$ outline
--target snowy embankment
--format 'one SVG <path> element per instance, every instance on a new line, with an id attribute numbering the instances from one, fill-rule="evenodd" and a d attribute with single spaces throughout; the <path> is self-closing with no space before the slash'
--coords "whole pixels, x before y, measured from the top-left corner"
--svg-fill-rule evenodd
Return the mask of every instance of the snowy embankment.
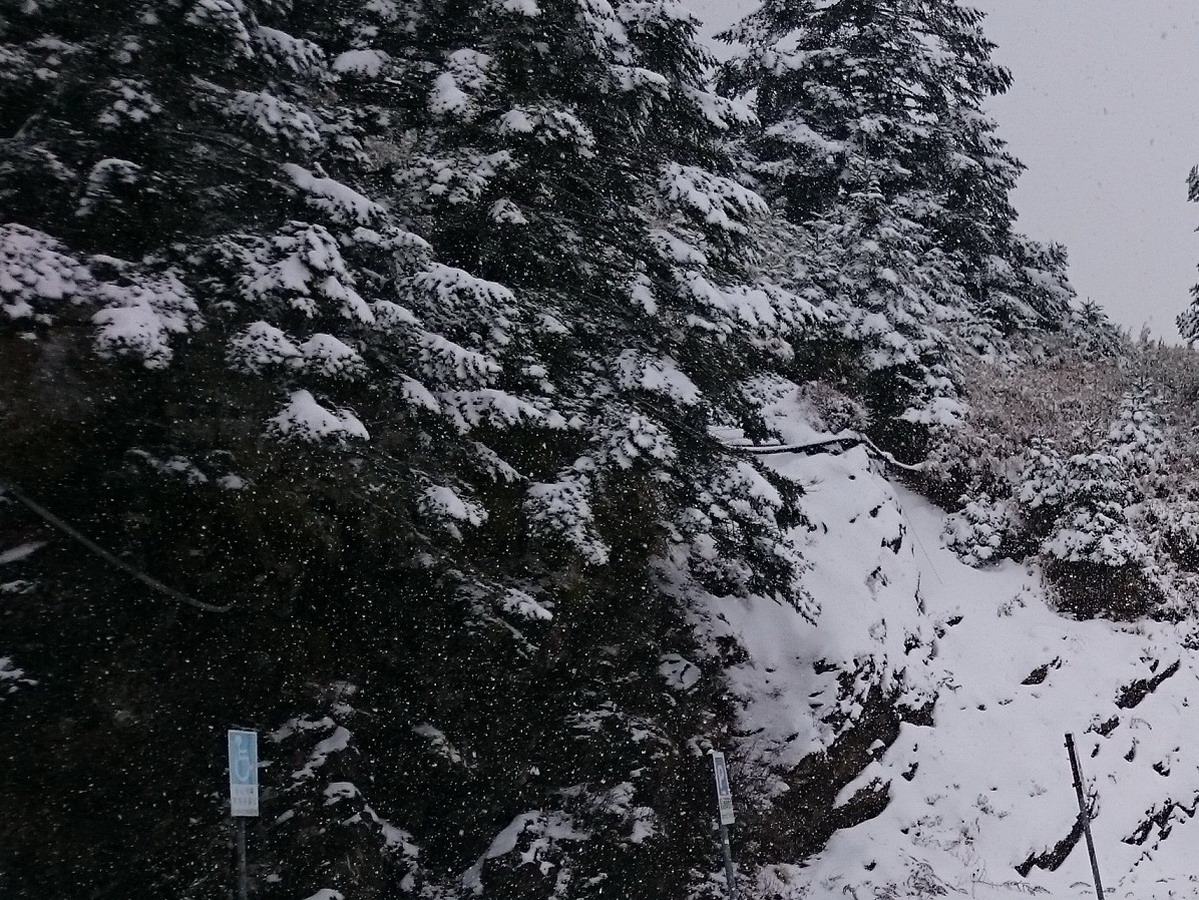
<path id="1" fill-rule="evenodd" d="M 862 712 L 867 680 L 881 684 L 899 703 L 915 709 L 935 695 L 931 725 L 901 724 L 894 743 L 875 742 L 867 768 L 837 796 L 844 805 L 861 789 L 884 791 L 890 800 L 880 815 L 835 833 L 825 848 L 802 869 L 782 860 L 758 874 L 757 894 L 768 897 L 844 894 L 857 899 L 962 893 L 985 898 L 1037 892 L 1057 897 L 1094 895 L 1085 846 L 1080 840 L 1054 872 L 1027 863 L 1050 853 L 1070 835 L 1078 813 L 1063 735 L 1075 734 L 1088 791 L 1098 796 L 1093 827 L 1103 883 L 1110 897 L 1191 896 L 1199 889 L 1188 856 L 1199 828 L 1188 822 L 1199 797 L 1199 752 L 1192 750 L 1192 698 L 1199 704 L 1192 623 L 1074 621 L 1053 612 L 1036 572 L 1011 562 L 981 572 L 963 565 L 940 544 L 944 513 L 888 479 L 861 447 L 840 456 L 776 456 L 775 467 L 804 486 L 808 526 L 795 529 L 796 539 L 812 564 L 805 583 L 821 609 L 814 625 L 786 606 L 711 598 L 698 612 L 699 625 L 711 635 L 733 634 L 743 642 L 749 657 L 730 672 L 742 707 L 741 753 L 787 769 L 812 752 L 828 748 Z M 799 424 L 804 413 L 792 406 L 783 438 L 797 442 L 826 436 Z M 858 673 L 861 683 L 847 689 L 845 673 Z M 789 790 L 780 779 L 774 793 Z"/>

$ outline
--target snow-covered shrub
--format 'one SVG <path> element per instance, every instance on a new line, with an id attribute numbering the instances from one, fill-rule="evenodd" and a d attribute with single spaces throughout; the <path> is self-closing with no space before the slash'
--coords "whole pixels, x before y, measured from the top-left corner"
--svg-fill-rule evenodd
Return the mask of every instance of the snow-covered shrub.
<path id="1" fill-rule="evenodd" d="M 84 302 L 90 290 L 94 288 L 94 278 L 85 264 L 68 254 L 67 248 L 48 234 L 17 224 L 0 225 L 0 308 L 9 319 L 32 319 L 36 316 L 53 316 L 62 304 Z"/>
<path id="2" fill-rule="evenodd" d="M 1172 502 L 1159 502 L 1148 504 L 1145 516 L 1147 526 L 1156 537 L 1158 543 L 1180 568 L 1192 572 L 1199 572 L 1199 502 L 1192 500 L 1176 500 Z"/>
<path id="3" fill-rule="evenodd" d="M 1105 452 L 1072 455 L 1061 469 L 1064 477 L 1058 484 L 1048 484 L 1042 496 L 1061 496 L 1060 512 L 1040 545 L 1041 554 L 1046 560 L 1046 574 L 1059 590 L 1063 608 L 1083 616 L 1105 614 L 1120 618 L 1145 614 L 1161 597 L 1160 588 L 1147 568 L 1150 558 L 1149 549 L 1130 526 L 1125 509 L 1132 492 L 1122 462 Z M 1054 493 L 1060 483 L 1060 494 Z"/>
<path id="4" fill-rule="evenodd" d="M 1167 442 L 1159 410 L 1163 400 L 1159 393 L 1148 390 L 1126 393 L 1121 400 L 1116 417 L 1109 429 L 1106 442 L 1111 454 L 1119 460 L 1132 475 L 1139 475 L 1159 472 L 1166 463 L 1164 452 Z"/>
<path id="5" fill-rule="evenodd" d="M 1065 502 L 1069 487 L 1067 483 L 1066 464 L 1060 452 L 1052 441 L 1033 439 L 1018 460 L 1019 468 L 1014 480 L 1013 495 L 1030 524 L 1033 534 L 1038 535 L 1045 533 L 1057 517 L 1059 511 Z"/>
<path id="6" fill-rule="evenodd" d="M 1056 524 L 1056 531 L 1044 540 L 1041 546 L 1042 553 L 1050 559 L 1073 563 L 1088 563 L 1115 568 L 1144 563 L 1148 556 L 1147 547 L 1130 529 L 1118 509 L 1111 507 L 1092 507 L 1080 506 L 1063 515 Z"/>
<path id="7" fill-rule="evenodd" d="M 962 496 L 960 511 L 947 517 L 943 533 L 944 544 L 965 563 L 976 567 L 995 562 L 1018 552 L 1019 536 L 1022 524 L 1011 501 L 1001 499 L 996 500 L 984 493 L 976 497 Z"/>
<path id="8" fill-rule="evenodd" d="M 1079 618 L 1103 617 L 1119 620 L 1133 620 L 1153 614 L 1160 609 L 1165 597 L 1163 589 L 1154 572 L 1144 566 L 1133 563 L 1115 567 L 1087 561 L 1048 560 L 1045 566 L 1045 574 L 1054 591 L 1059 609 Z"/>
<path id="9" fill-rule="evenodd" d="M 798 387 L 797 401 L 816 425 L 833 434 L 845 431 L 863 432 L 868 428 L 870 420 L 869 411 L 859 403 L 824 381 L 812 381 Z"/>
<path id="10" fill-rule="evenodd" d="M 105 304 L 91 319 L 98 328 L 95 338 L 95 347 L 100 356 L 129 356 L 140 360 L 149 369 L 164 369 L 173 359 L 171 338 L 199 329 L 201 322 L 198 306 L 192 294 L 179 278 L 177 272 L 168 272 L 161 275 L 145 275 L 137 273 L 118 282 L 104 282 L 97 286 L 97 297 Z"/>
<path id="11" fill-rule="evenodd" d="M 489 518 L 486 509 L 459 487 L 458 491 L 446 485 L 430 485 L 421 494 L 418 505 L 423 515 L 429 520 L 453 535 L 456 540 L 462 540 L 463 527 L 477 528 Z"/>
<path id="12" fill-rule="evenodd" d="M 1052 559 L 1070 562 L 1088 562 L 1113 567 L 1142 563 L 1147 555 L 1145 545 L 1131 532 L 1124 510 L 1130 496 L 1126 467 L 1115 457 L 1105 453 L 1074 454 L 1052 474 L 1065 476 L 1057 480 L 1048 478 L 1038 483 L 1026 483 L 1022 496 L 1030 496 L 1062 509 L 1051 532 L 1042 542 L 1042 552 Z"/>
<path id="13" fill-rule="evenodd" d="M 1131 485 L 1135 487 L 1138 497 L 1167 495 L 1171 492 L 1176 474 L 1170 471 L 1178 455 L 1174 431 L 1163 415 L 1165 399 L 1159 389 L 1141 387 L 1124 393 L 1108 431 L 1104 447 L 1125 466 Z"/>

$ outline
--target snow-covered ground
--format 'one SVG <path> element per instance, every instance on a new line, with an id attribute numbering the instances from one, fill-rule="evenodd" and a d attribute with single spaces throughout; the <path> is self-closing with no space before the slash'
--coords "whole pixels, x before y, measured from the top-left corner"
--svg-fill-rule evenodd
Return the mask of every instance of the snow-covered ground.
<path id="1" fill-rule="evenodd" d="M 701 628 L 739 635 L 750 657 L 731 674 L 742 705 L 745 751 L 787 766 L 831 743 L 837 729 L 820 721 L 838 710 L 853 719 L 862 712 L 863 684 L 848 695 L 837 689 L 836 671 L 873 666 L 874 677 L 912 706 L 936 694 L 933 726 L 903 725 L 896 743 L 876 748 L 877 757 L 837 801 L 843 804 L 861 787 L 885 785 L 891 801 L 881 816 L 835 834 L 825 850 L 801 870 L 785 864 L 762 874 L 775 896 L 897 897 L 959 892 L 982 898 L 1046 892 L 1052 896 L 1093 896 L 1089 863 L 1081 841 L 1054 873 L 1034 867 L 1025 878 L 1015 868 L 1031 856 L 1045 853 L 1069 835 L 1078 813 L 1064 738 L 1075 735 L 1088 791 L 1098 794 L 1093 831 L 1104 885 L 1110 897 L 1175 897 L 1199 893 L 1190 854 L 1199 829 L 1188 821 L 1199 797 L 1199 755 L 1191 750 L 1191 694 L 1199 701 L 1191 623 L 1074 621 L 1053 611 L 1036 572 L 1011 561 L 987 570 L 970 569 L 940 544 L 944 512 L 890 480 L 861 447 L 840 456 L 773 456 L 776 469 L 803 484 L 809 525 L 794 532 L 812 565 L 806 585 L 821 608 L 815 626 L 788 606 L 712 599 L 700 614 Z M 820 438 L 782 405 L 784 438 L 794 442 Z"/>

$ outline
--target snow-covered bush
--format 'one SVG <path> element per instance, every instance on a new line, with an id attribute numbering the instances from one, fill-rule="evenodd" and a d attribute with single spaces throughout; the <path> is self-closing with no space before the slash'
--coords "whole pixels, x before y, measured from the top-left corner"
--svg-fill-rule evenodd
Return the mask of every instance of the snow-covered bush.
<path id="1" fill-rule="evenodd" d="M 1170 494 L 1176 487 L 1177 472 L 1171 471 L 1178 458 L 1176 432 L 1164 418 L 1165 399 L 1159 388 L 1140 386 L 1134 390 L 1127 391 L 1121 399 L 1103 446 L 1124 465 L 1131 485 L 1136 489 L 1137 499 Z"/>
<path id="2" fill-rule="evenodd" d="M 1109 428 L 1106 443 L 1112 455 L 1122 463 L 1130 474 L 1137 476 L 1159 472 L 1166 464 L 1165 451 L 1167 443 L 1163 422 L 1159 412 L 1163 399 L 1159 392 L 1144 389 L 1128 393 L 1121 398 L 1116 417 Z"/>
<path id="3" fill-rule="evenodd" d="M 1019 553 L 1021 523 L 1011 500 L 996 500 L 984 493 L 974 497 L 961 497 L 959 511 L 947 517 L 943 535 L 945 546 L 952 551 L 965 563 L 972 566 L 982 566 Z"/>
<path id="4" fill-rule="evenodd" d="M 1034 535 L 1044 534 L 1051 526 L 1066 500 L 1069 489 L 1066 463 L 1054 442 L 1034 438 L 1018 460 L 1019 468 L 1013 480 L 1013 495 L 1029 522 Z"/>
<path id="5" fill-rule="evenodd" d="M 1150 560 L 1149 548 L 1131 528 L 1125 511 L 1131 492 L 1125 465 L 1108 453 L 1073 454 L 1060 468 L 1062 479 L 1054 484 L 1045 483 L 1039 496 L 1060 498 L 1058 514 L 1041 543 L 1040 552 L 1046 560 L 1046 572 L 1060 592 L 1064 608 L 1081 615 L 1108 614 L 1119 618 L 1145 614 L 1160 598 L 1160 589 L 1147 567 Z"/>
<path id="6" fill-rule="evenodd" d="M 1190 572 L 1199 572 L 1199 502 L 1192 500 L 1171 500 L 1146 504 L 1147 508 L 1143 516 L 1146 527 L 1156 539 L 1155 544 L 1160 550 L 1169 555 L 1180 568 Z"/>

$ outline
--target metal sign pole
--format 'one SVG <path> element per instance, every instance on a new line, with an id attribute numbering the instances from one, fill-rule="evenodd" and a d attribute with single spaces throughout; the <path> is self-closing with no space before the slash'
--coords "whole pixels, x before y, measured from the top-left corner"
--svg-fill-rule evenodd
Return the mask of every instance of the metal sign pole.
<path id="1" fill-rule="evenodd" d="M 248 900 L 248 884 L 245 817 L 235 817 L 236 837 L 238 860 L 238 892 L 239 900 Z"/>
<path id="2" fill-rule="evenodd" d="M 1079 820 L 1082 824 L 1092 872 L 1097 900 L 1104 900 L 1104 892 L 1101 881 L 1094 844 L 1090 827 L 1090 817 L 1085 798 L 1081 770 L 1072 734 L 1068 733 L 1065 736 L 1065 745 L 1068 751 L 1074 781 L 1073 783 L 1079 807 Z"/>
<path id="3" fill-rule="evenodd" d="M 736 888 L 735 875 L 727 826 L 735 821 L 732 803 L 731 789 L 728 778 L 725 756 L 722 752 L 712 751 L 713 768 L 719 809 L 719 826 L 723 852 L 727 889 L 729 900 L 736 900 Z"/>
<path id="4" fill-rule="evenodd" d="M 246 839 L 246 818 L 259 816 L 257 732 L 243 729 L 230 729 L 227 734 L 230 790 L 230 812 L 234 822 L 238 861 L 238 900 L 248 900 L 248 881 Z"/>
<path id="5" fill-rule="evenodd" d="M 730 843 L 727 826 L 722 821 L 719 827 L 722 841 L 727 888 L 729 900 L 736 900 L 735 876 L 733 866 Z"/>

